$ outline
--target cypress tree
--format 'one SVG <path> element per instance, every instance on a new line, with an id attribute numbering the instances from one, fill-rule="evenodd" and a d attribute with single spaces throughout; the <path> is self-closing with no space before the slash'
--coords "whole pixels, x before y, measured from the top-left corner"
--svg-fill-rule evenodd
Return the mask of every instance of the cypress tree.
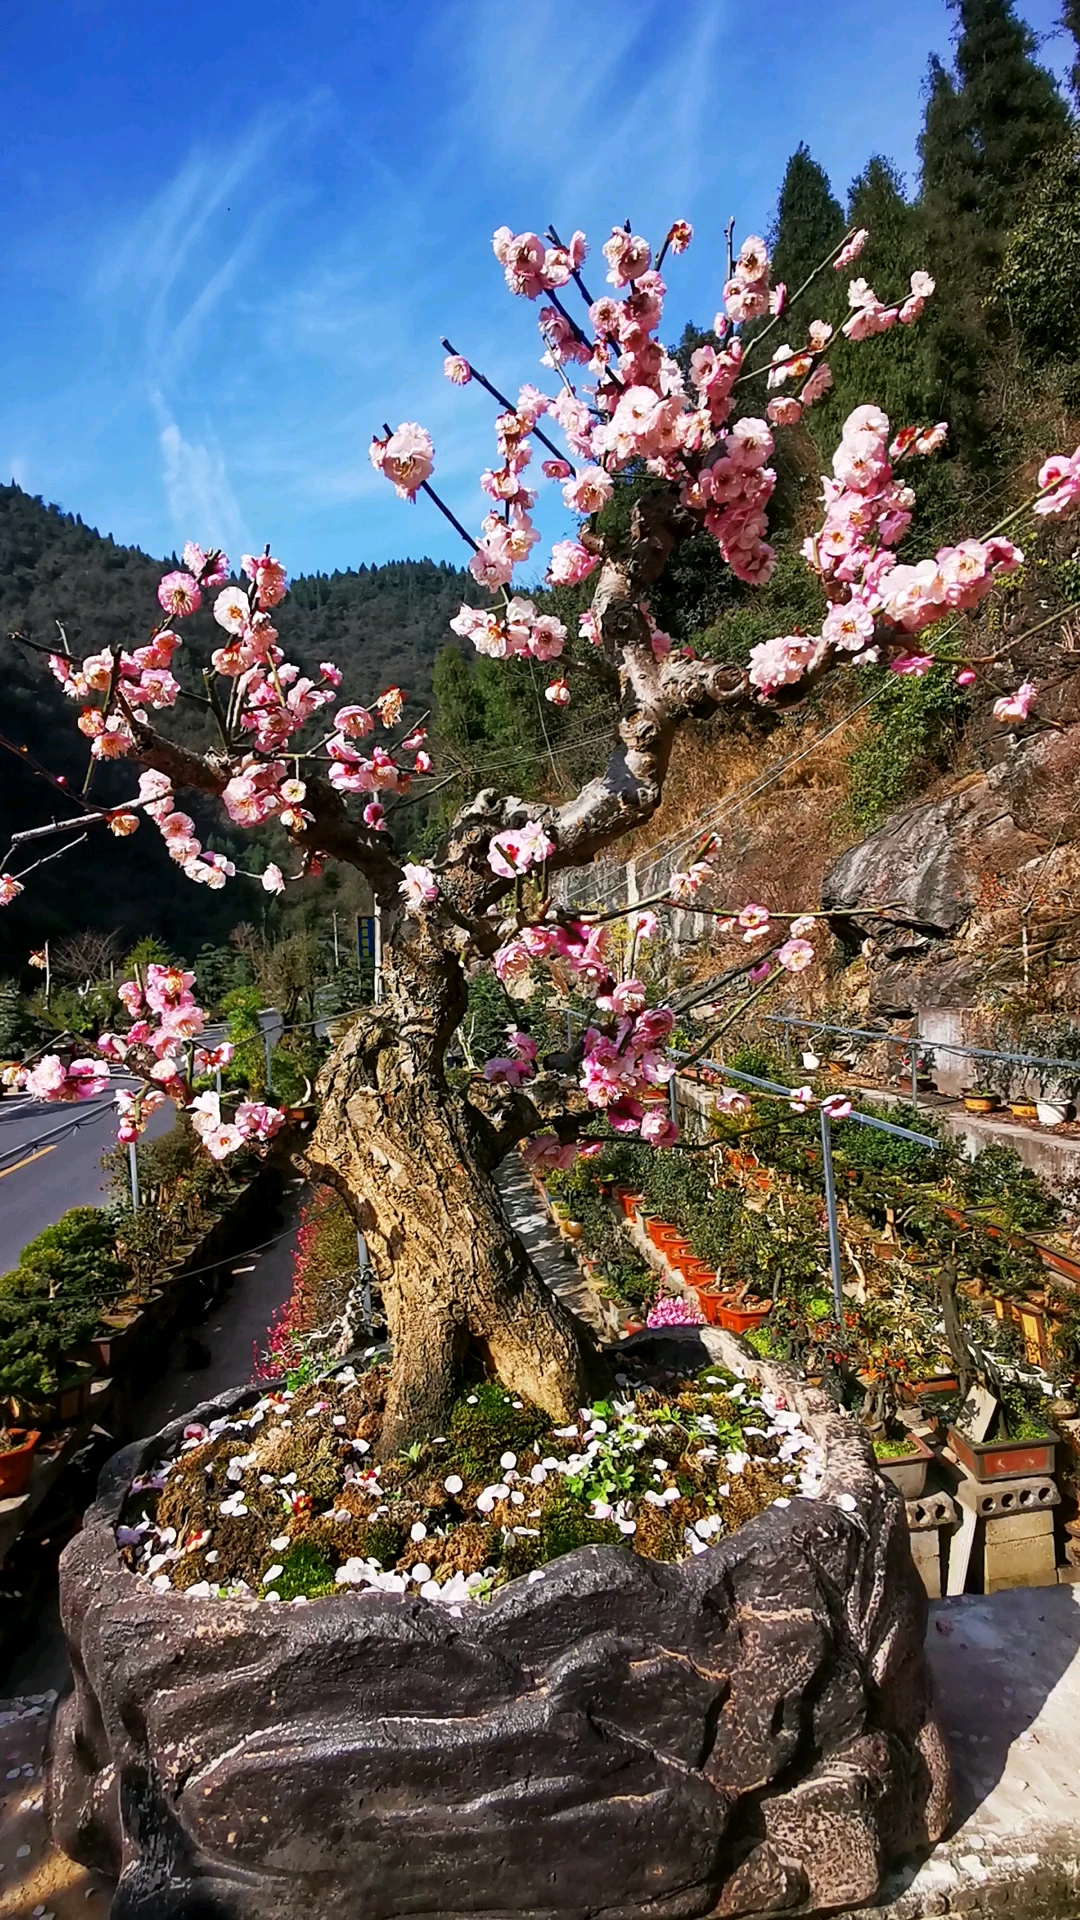
<path id="1" fill-rule="evenodd" d="M 1029 28 L 1016 17 L 1013 0 L 952 0 L 962 25 L 956 48 L 956 66 L 965 118 L 972 131 L 979 155 L 979 214 L 1000 248 L 1003 230 L 1016 209 L 1018 192 L 1039 155 L 1062 141 L 1068 129 L 1068 114 L 1051 75 L 1033 59 L 1037 44 Z"/>
<path id="2" fill-rule="evenodd" d="M 789 160 L 780 190 L 774 226 L 770 235 L 773 285 L 782 280 L 792 294 L 843 236 L 846 229 L 843 211 L 834 195 L 826 172 L 811 156 L 803 142 Z"/>
<path id="3" fill-rule="evenodd" d="M 1001 332 L 1001 310 L 985 304 L 1000 268 L 1005 237 L 1040 154 L 1059 145 L 1068 127 L 1068 115 L 1050 75 L 1034 60 L 1035 40 L 1016 14 L 1012 0 L 950 0 L 958 20 L 954 77 L 935 56 L 929 64 L 924 125 L 919 144 L 921 163 L 921 207 L 927 246 L 926 265 L 938 281 L 938 294 L 923 334 L 929 409 L 951 419 L 955 444 L 973 452 L 990 424 L 984 402 L 986 363 L 995 325 Z"/>
<path id="4" fill-rule="evenodd" d="M 1070 79 L 1073 94 L 1080 105 L 1080 0 L 1064 0 L 1061 23 L 1075 43 L 1076 53 L 1070 72 Z"/>

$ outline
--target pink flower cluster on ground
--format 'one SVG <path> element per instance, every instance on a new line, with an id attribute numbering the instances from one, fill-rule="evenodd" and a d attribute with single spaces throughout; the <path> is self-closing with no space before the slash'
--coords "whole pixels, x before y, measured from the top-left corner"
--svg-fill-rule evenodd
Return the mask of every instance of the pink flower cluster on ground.
<path id="1" fill-rule="evenodd" d="M 696 1302 L 692 1303 L 682 1297 L 662 1295 L 650 1307 L 645 1324 L 650 1330 L 670 1326 L 691 1326 L 704 1324 L 704 1315 Z"/>

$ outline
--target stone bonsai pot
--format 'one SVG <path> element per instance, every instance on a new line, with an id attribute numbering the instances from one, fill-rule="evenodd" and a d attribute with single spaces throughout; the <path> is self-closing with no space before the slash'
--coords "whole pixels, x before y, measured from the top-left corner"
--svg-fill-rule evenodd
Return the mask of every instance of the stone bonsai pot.
<path id="1" fill-rule="evenodd" d="M 351 1590 L 301 1607 L 157 1594 L 122 1566 L 113 1532 L 130 1479 L 172 1451 L 185 1421 L 116 1455 L 103 1472 L 98 1500 L 61 1560 L 61 1605 L 76 1683 L 56 1722 L 48 1792 L 54 1836 L 73 1858 L 118 1877 L 112 1920 L 388 1920 L 398 1915 L 693 1920 L 693 1916 L 818 1912 L 871 1901 L 889 1862 L 938 1838 L 950 1815 L 950 1772 L 924 1665 L 925 1596 L 911 1561 L 902 1498 L 874 1469 L 868 1439 L 822 1396 L 710 1328 L 639 1334 L 620 1349 L 697 1367 L 716 1360 L 784 1392 L 827 1449 L 822 1497 L 774 1506 L 711 1549 L 676 1566 L 648 1561 L 621 1547 L 582 1547 L 455 1617 L 436 1602 Z M 244 1388 L 197 1410 L 202 1419 L 243 1404 L 258 1391 Z"/>

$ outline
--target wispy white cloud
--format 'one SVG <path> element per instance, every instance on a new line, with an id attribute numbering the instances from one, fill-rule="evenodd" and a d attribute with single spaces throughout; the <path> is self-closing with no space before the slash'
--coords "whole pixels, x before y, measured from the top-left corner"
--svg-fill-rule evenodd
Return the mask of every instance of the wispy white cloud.
<path id="1" fill-rule="evenodd" d="M 297 105 L 260 111 L 229 145 L 193 148 L 164 187 L 122 228 L 108 235 L 88 291 L 107 321 L 126 331 L 134 321 L 140 336 L 139 370 L 156 383 L 176 377 L 191 358 L 210 319 L 258 251 L 269 227 L 281 214 L 294 191 L 283 186 L 279 168 L 284 155 L 294 155 L 334 109 L 332 96 L 323 88 Z"/>
<path id="2" fill-rule="evenodd" d="M 249 544 L 249 536 L 220 451 L 204 442 L 187 440 L 158 395 L 156 404 L 161 423 L 158 438 L 162 461 L 162 479 L 177 544 L 192 537 L 205 547 L 221 546 L 235 555 Z"/>

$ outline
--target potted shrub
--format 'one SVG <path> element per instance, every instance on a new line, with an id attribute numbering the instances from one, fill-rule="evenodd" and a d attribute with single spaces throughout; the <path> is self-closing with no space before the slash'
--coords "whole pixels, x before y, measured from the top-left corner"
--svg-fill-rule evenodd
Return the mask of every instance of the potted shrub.
<path id="1" fill-rule="evenodd" d="M 964 1092 L 963 1103 L 966 1110 L 975 1114 L 989 1114 L 996 1110 L 1000 1103 L 998 1093 L 984 1081 L 977 1084 Z"/>
<path id="2" fill-rule="evenodd" d="M 0 1431 L 0 1499 L 17 1498 L 24 1492 L 32 1469 L 34 1455 L 40 1436 L 39 1430 L 4 1426 Z"/>
<path id="3" fill-rule="evenodd" d="M 403 1585 L 366 1595 L 308 1595 L 312 1606 L 243 1604 L 209 1624 L 186 1594 L 131 1586 L 107 1500 L 67 1561 L 64 1608 L 81 1689 L 65 1720 L 71 1839 L 85 1850 L 113 1810 L 127 1909 L 198 1911 L 385 1907 L 386 1912 L 567 1909 L 698 1913 L 869 1902 L 885 1861 L 939 1831 L 943 1755 L 926 1713 L 922 1614 L 896 1499 L 848 1422 L 837 1425 L 824 1496 L 810 1515 L 772 1503 L 754 1540 L 698 1548 L 672 1573 L 636 1565 L 634 1552 L 605 1534 L 460 1620 Z M 734 552 L 748 515 L 705 494 L 740 356 L 721 343 L 707 401 L 661 390 L 659 281 L 633 293 L 634 372 L 653 396 L 644 414 L 598 344 L 598 400 L 617 409 L 618 431 L 596 433 L 585 400 L 558 400 L 542 434 L 571 406 L 570 451 L 603 463 L 592 478 L 567 467 L 584 524 L 553 552 L 550 578 L 585 581 L 612 731 L 611 752 L 565 800 L 467 788 L 412 863 L 368 796 L 376 785 L 399 792 L 432 763 L 398 688 L 331 714 L 341 673 L 331 662 L 284 697 L 267 633 L 288 576 L 269 550 L 242 558 L 243 580 L 192 544 L 157 589 L 171 651 L 215 617 L 235 639 L 216 653 L 208 690 L 222 737 L 211 751 L 159 732 L 143 703 L 142 668 L 120 656 L 80 722 L 122 750 L 153 831 L 190 792 L 224 804 L 234 823 L 277 818 L 300 874 L 337 860 L 374 893 L 383 920 L 383 994 L 338 1039 L 319 1077 L 319 1117 L 306 1156 L 361 1221 L 392 1339 L 388 1388 L 367 1448 L 395 1470 L 446 1423 L 474 1368 L 504 1406 L 531 1403 L 566 1428 L 614 1363 L 543 1279 L 503 1207 L 497 1171 L 522 1141 L 531 1164 L 558 1167 L 603 1121 L 665 1151 L 674 1129 L 648 1098 L 670 1062 L 680 1012 L 620 975 L 628 903 L 598 918 L 565 908 L 564 878 L 591 896 L 593 870 L 656 816 L 681 730 L 716 713 L 758 712 L 772 682 L 723 662 L 662 653 L 648 610 L 672 558 L 698 527 Z M 486 654 L 554 659 L 568 636 L 554 616 L 502 591 L 536 539 L 519 481 L 543 405 L 526 394 L 497 420 L 508 510 L 467 540 L 473 580 L 496 596 L 455 616 L 454 631 Z M 576 1040 L 544 1059 L 526 1033 L 466 1087 L 445 1070 L 476 977 L 484 972 L 545 1007 L 552 984 L 589 1013 Z M 162 1070 L 160 1004 L 197 1033 L 202 1018 L 180 969 L 159 969 L 152 982 L 125 981 L 124 1063 L 146 1077 Z M 580 283 L 580 250 L 499 229 L 495 249 L 516 292 Z M 372 459 L 400 494 L 433 500 L 434 447 L 422 426 L 410 422 L 372 442 Z M 271 1137 L 278 1112 L 203 1093 L 199 1113 L 212 1152 Z M 842 663 L 843 650 L 792 638 L 779 642 L 784 706 Z M 652 443 L 664 446 L 659 472 L 610 519 L 597 506 Z M 684 900 L 717 872 L 710 838 L 668 884 Z M 614 231 L 615 289 L 639 279 L 649 248 Z M 611 1508 L 606 1441 L 595 1426 L 580 1473 L 606 1476 L 597 1504 Z M 776 475 L 739 457 L 736 486 L 760 503 Z M 83 1062 L 56 1054 L 41 1068 L 62 1098 Z M 530 1495 L 520 1487 L 506 1526 L 512 1542 L 530 1539 Z M 77 1781 L 123 1790 L 81 1821 Z M 167 1047 L 169 1085 L 186 1101 L 191 1053 Z M 732 426 L 755 462 L 773 440 L 764 423 Z M 739 571 L 763 579 L 774 555 L 754 534 Z M 767 266 L 747 241 L 739 269 L 762 300 Z M 907 636 L 880 632 L 883 667 L 910 650 Z M 219 879 L 200 843 L 183 868 L 194 879 Z M 765 1664 L 738 1674 L 740 1638 L 763 1650 Z M 733 972 L 749 985 L 759 963 L 749 947 Z M 706 1618 L 701 1668 L 684 1654 Z M 561 708 L 571 691 L 558 672 L 547 692 Z M 468 382 L 474 370 L 451 353 L 450 378 Z M 276 1518 L 301 1499 L 275 1489 Z M 677 254 L 691 236 L 681 221 L 669 233 Z M 463 1709 L 483 1735 L 460 1741 Z M 765 1629 L 756 1599 L 777 1597 Z M 984 567 L 1005 568 L 1000 542 Z"/>
<path id="4" fill-rule="evenodd" d="M 919 1499 L 924 1491 L 928 1470 L 933 1458 L 933 1452 L 918 1435 L 906 1430 L 893 1434 L 885 1434 L 874 1439 L 873 1444 L 876 1464 L 880 1472 L 895 1485 L 905 1500 Z"/>
<path id="5" fill-rule="evenodd" d="M 1041 1407 L 1022 1387 L 1005 1385 L 999 1389 L 998 1409 L 991 1435 L 980 1442 L 973 1441 L 953 1423 L 948 1429 L 949 1444 L 959 1462 L 976 1480 L 988 1482 L 1021 1475 L 1053 1475 L 1059 1436 L 1047 1427 Z"/>
<path id="6" fill-rule="evenodd" d="M 866 1438 L 802 1383 L 762 1361 L 760 1377 L 797 1414 L 819 1407 L 829 1475 L 825 1499 L 781 1503 L 674 1564 L 648 1560 L 627 1544 L 589 1544 L 565 1535 L 570 1552 L 500 1586 L 484 1605 L 463 1597 L 456 1615 L 402 1575 L 392 1591 L 337 1584 L 316 1556 L 287 1546 L 266 1569 L 287 1604 L 155 1588 L 134 1518 L 122 1506 L 133 1484 L 150 1490 L 190 1427 L 250 1413 L 253 1395 L 228 1395 L 118 1458 L 104 1475 L 100 1499 L 62 1560 L 62 1609 L 81 1684 L 60 1709 L 48 1786 L 55 1836 L 69 1852 L 123 1870 L 145 1913 L 219 1908 L 245 1920 L 274 1910 L 281 1843 L 299 1848 L 289 1866 L 288 1909 L 326 1920 L 354 1890 L 387 1911 L 406 1911 L 407 1888 L 427 1911 L 464 1911 L 468 1886 L 482 1883 L 503 1914 L 558 1913 L 655 1902 L 657 1874 L 714 1911 L 726 1886 L 764 1912 L 779 1847 L 787 1880 L 820 1907 L 851 1902 L 850 1832 L 868 1849 L 857 1897 L 873 1897 L 880 1856 L 932 1841 L 948 1816 L 947 1761 L 932 1718 L 922 1652 L 926 1605 L 911 1565 L 901 1500 L 873 1470 Z M 705 1333 L 682 1324 L 627 1342 L 669 1368 Z M 512 1849 L 493 1860 L 489 1826 L 470 1815 L 478 1796 L 497 1796 Z M 102 1789 L 112 1770 L 154 1783 L 136 1830 L 129 1801 Z M 764 1824 L 750 1852 L 729 1831 L 732 1798 Z M 876 1593 L 865 1645 L 844 1622 L 854 1593 Z M 486 1737 L 462 1748 L 453 1731 L 482 1696 Z M 560 1812 L 569 1845 L 554 1855 L 536 1795 Z M 836 1860 L 807 1804 L 843 1827 Z M 802 1756 L 798 1730 L 811 1710 L 820 1724 L 812 1756 Z M 644 1844 L 639 1804 L 665 1782 Z M 850 1728 L 871 1716 L 882 1738 L 852 1744 Z M 399 1811 L 422 1808 L 424 1845 Z M 838 1736 L 820 1703 L 844 1703 Z M 575 1758 L 572 1802 L 565 1795 L 568 1742 Z"/>

